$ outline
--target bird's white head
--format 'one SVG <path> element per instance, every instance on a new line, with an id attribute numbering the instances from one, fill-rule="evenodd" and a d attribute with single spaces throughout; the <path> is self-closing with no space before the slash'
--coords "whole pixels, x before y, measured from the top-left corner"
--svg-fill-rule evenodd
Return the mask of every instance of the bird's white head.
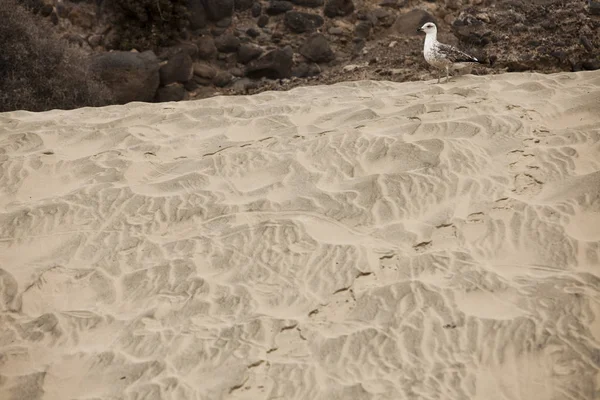
<path id="1" fill-rule="evenodd" d="M 437 33 L 437 29 L 436 25 L 432 22 L 427 22 L 420 28 L 416 30 L 419 32 L 424 32 L 429 35 L 430 34 L 435 34 Z"/>

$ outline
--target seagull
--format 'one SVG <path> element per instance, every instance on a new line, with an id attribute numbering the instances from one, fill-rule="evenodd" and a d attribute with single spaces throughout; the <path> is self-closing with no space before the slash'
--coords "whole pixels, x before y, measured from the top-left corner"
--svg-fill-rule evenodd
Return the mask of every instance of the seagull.
<path id="1" fill-rule="evenodd" d="M 446 72 L 446 82 L 449 82 L 449 71 L 451 67 L 459 69 L 471 63 L 483 63 L 476 58 L 465 53 L 450 45 L 444 44 L 437 41 L 437 28 L 435 24 L 431 22 L 427 22 L 420 28 L 416 32 L 426 32 L 424 44 L 424 57 L 428 64 L 438 69 L 438 83 L 440 83 L 440 71 L 445 68 Z"/>

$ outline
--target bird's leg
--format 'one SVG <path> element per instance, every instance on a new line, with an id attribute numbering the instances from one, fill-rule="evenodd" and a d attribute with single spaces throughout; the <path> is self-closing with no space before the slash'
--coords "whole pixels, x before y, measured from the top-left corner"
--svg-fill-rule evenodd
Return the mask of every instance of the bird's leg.
<path id="1" fill-rule="evenodd" d="M 450 67 L 446 66 L 446 83 L 450 82 L 449 81 L 449 68 Z"/>
<path id="2" fill-rule="evenodd" d="M 439 84 L 440 83 L 441 73 L 440 69 L 437 69 L 437 75 L 438 79 L 437 83 Z"/>

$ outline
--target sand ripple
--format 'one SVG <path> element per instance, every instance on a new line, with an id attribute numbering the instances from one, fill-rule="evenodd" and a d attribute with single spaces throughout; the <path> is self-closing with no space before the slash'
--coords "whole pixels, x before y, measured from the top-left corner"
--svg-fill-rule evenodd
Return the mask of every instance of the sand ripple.
<path id="1" fill-rule="evenodd" d="M 548 75 L 520 74 L 461 78 L 450 84 L 358 82 L 241 97 L 224 97 L 174 104 L 144 104 L 40 113 L 3 113 L 0 128 L 0 399 L 324 399 L 594 399 L 600 397 L 600 78 L 599 72 Z"/>

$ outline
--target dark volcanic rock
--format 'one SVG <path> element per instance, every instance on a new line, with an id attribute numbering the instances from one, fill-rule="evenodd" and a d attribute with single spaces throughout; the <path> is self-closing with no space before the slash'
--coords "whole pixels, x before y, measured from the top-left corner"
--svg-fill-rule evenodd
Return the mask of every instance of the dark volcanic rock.
<path id="1" fill-rule="evenodd" d="M 261 3 L 257 2 L 256 2 L 252 5 L 251 10 L 251 15 L 255 18 L 259 17 L 260 16 L 262 11 L 262 7 Z"/>
<path id="2" fill-rule="evenodd" d="M 371 33 L 372 26 L 373 26 L 371 22 L 369 21 L 361 21 L 356 25 L 354 33 L 356 37 L 363 39 L 368 39 Z"/>
<path id="3" fill-rule="evenodd" d="M 207 23 L 207 15 L 201 0 L 188 0 L 187 9 L 189 13 L 189 17 L 190 27 L 193 30 L 200 29 L 205 27 Z"/>
<path id="4" fill-rule="evenodd" d="M 384 0 L 379 3 L 379 6 L 383 7 L 396 8 L 398 8 L 396 9 L 406 6 L 407 2 L 407 0 Z"/>
<path id="5" fill-rule="evenodd" d="M 255 28 L 250 28 L 246 30 L 246 34 L 250 37 L 255 38 L 259 36 L 260 36 L 260 31 L 259 31 Z"/>
<path id="6" fill-rule="evenodd" d="M 417 29 L 427 22 L 431 22 L 438 23 L 435 19 L 431 14 L 424 10 L 418 9 L 414 9 L 409 12 L 401 15 L 397 18 L 392 28 L 392 30 L 398 33 L 408 35 L 418 35 Z"/>
<path id="7" fill-rule="evenodd" d="M 161 85 L 165 86 L 177 82 L 187 82 L 193 77 L 193 63 L 191 58 L 186 52 L 180 52 L 170 58 L 167 63 L 161 66 L 159 72 Z"/>
<path id="8" fill-rule="evenodd" d="M 84 7 L 74 6 L 68 15 L 68 19 L 72 22 L 71 23 L 77 26 L 83 27 L 85 29 L 90 29 L 94 25 L 96 17 L 93 12 L 86 10 Z"/>
<path id="9" fill-rule="evenodd" d="M 52 5 L 48 4 L 46 4 L 42 6 L 40 10 L 40 15 L 44 17 L 48 17 L 53 12 L 53 8 Z"/>
<path id="10" fill-rule="evenodd" d="M 488 28 L 486 23 L 470 15 L 461 14 L 452 24 L 452 30 L 458 39 L 466 43 L 483 46 L 489 43 L 492 33 L 491 29 Z"/>
<path id="11" fill-rule="evenodd" d="M 589 3 L 589 11 L 591 15 L 600 15 L 600 1 L 590 0 Z"/>
<path id="12" fill-rule="evenodd" d="M 237 51 L 240 46 L 240 40 L 234 35 L 230 33 L 226 33 L 217 37 L 214 42 L 217 50 L 223 53 L 232 53 Z"/>
<path id="13" fill-rule="evenodd" d="M 253 7 L 255 3 L 255 0 L 234 0 L 234 6 L 236 10 L 243 11 L 247 10 Z"/>
<path id="14" fill-rule="evenodd" d="M 327 17 L 334 18 L 340 16 L 345 16 L 351 14 L 355 9 L 354 5 L 353 0 L 327 0 L 327 3 L 325 4 L 324 13 Z"/>
<path id="15" fill-rule="evenodd" d="M 600 69 L 600 60 L 594 59 L 590 60 L 584 61 L 582 63 L 582 67 L 586 70 L 596 70 Z"/>
<path id="16" fill-rule="evenodd" d="M 200 87 L 198 83 L 193 79 L 183 84 L 184 87 L 186 91 L 191 92 L 195 91 L 196 90 Z"/>
<path id="17" fill-rule="evenodd" d="M 267 7 L 266 12 L 267 14 L 272 15 L 277 15 L 282 14 L 293 9 L 293 5 L 291 2 L 287 1 L 282 1 L 274 0 L 276 1 L 271 1 Z"/>
<path id="18" fill-rule="evenodd" d="M 512 60 L 505 63 L 505 64 L 507 68 L 508 72 L 520 72 L 527 71 L 531 69 L 531 67 L 526 60 Z"/>
<path id="19" fill-rule="evenodd" d="M 91 35 L 87 38 L 88 43 L 92 48 L 101 45 L 101 44 L 103 40 L 103 35 L 95 34 Z"/>
<path id="20" fill-rule="evenodd" d="M 306 32 L 313 31 L 324 24 L 324 19 L 320 15 L 308 13 L 294 11 L 290 11 L 285 14 L 284 22 L 287 28 L 296 33 L 302 33 Z"/>
<path id="21" fill-rule="evenodd" d="M 198 56 L 198 47 L 195 43 L 189 42 L 182 42 L 173 46 L 165 48 L 162 48 L 158 56 L 162 60 L 168 60 L 172 57 L 179 53 L 183 52 L 189 55 L 193 59 Z"/>
<path id="22" fill-rule="evenodd" d="M 591 52 L 594 50 L 594 46 L 591 41 L 587 37 L 583 36 L 580 37 L 580 42 L 585 49 L 589 52 Z M 89 42 L 89 39 L 88 40 Z"/>
<path id="23" fill-rule="evenodd" d="M 217 53 L 217 48 L 216 48 L 214 39 L 210 36 L 203 36 L 198 39 L 196 43 L 198 47 L 198 57 L 201 59 L 207 60 L 211 59 L 215 57 Z"/>
<path id="24" fill-rule="evenodd" d="M 324 0 L 289 0 L 294 4 L 300 6 L 307 7 L 311 7 L 313 8 L 322 6 L 324 4 Z"/>
<path id="25" fill-rule="evenodd" d="M 304 78 L 319 75 L 321 72 L 321 68 L 316 64 L 312 63 L 310 64 L 306 63 L 302 63 L 293 68 L 292 72 L 293 76 L 300 78 Z"/>
<path id="26" fill-rule="evenodd" d="M 214 84 L 219 87 L 223 87 L 227 86 L 231 82 L 233 78 L 232 74 L 226 71 L 219 71 L 213 79 Z"/>
<path id="27" fill-rule="evenodd" d="M 280 79 L 290 77 L 293 64 L 293 51 L 290 46 L 285 48 L 272 50 L 258 59 L 253 61 L 247 66 L 246 71 L 247 76 L 254 79 L 264 77 L 272 79 Z"/>
<path id="28" fill-rule="evenodd" d="M 209 80 L 212 80 L 216 75 L 217 71 L 211 66 L 207 64 L 201 63 L 196 63 L 193 68 L 194 74 L 195 75 L 202 78 Z"/>
<path id="29" fill-rule="evenodd" d="M 331 48 L 329 43 L 323 34 L 318 33 L 310 36 L 306 41 L 300 48 L 299 53 L 308 59 L 315 62 L 319 63 L 332 61 L 335 57 L 335 55 Z"/>
<path id="30" fill-rule="evenodd" d="M 232 25 L 232 17 L 226 17 L 216 22 L 215 25 L 220 28 L 226 28 Z"/>
<path id="31" fill-rule="evenodd" d="M 264 14 L 260 16 L 257 21 L 257 25 L 262 28 L 266 26 L 268 24 L 269 20 L 269 16 Z"/>
<path id="32" fill-rule="evenodd" d="M 238 61 L 241 63 L 246 64 L 262 55 L 263 49 L 255 45 L 251 44 L 242 44 L 238 51 Z"/>
<path id="33" fill-rule="evenodd" d="M 187 94 L 185 89 L 183 85 L 179 84 L 171 84 L 171 85 L 159 88 L 156 94 L 155 102 L 169 102 L 180 101 L 185 99 Z"/>
<path id="34" fill-rule="evenodd" d="M 202 0 L 203 5 L 209 19 L 213 21 L 218 21 L 224 18 L 233 16 L 234 6 L 234 0 Z"/>
<path id="35" fill-rule="evenodd" d="M 160 81 L 159 74 L 159 61 L 155 54 L 151 51 L 147 51 L 140 53 L 117 51 L 99 54 L 92 59 L 91 69 L 110 89 L 119 105 L 134 101 L 138 101 L 149 102 L 153 100 Z"/>

